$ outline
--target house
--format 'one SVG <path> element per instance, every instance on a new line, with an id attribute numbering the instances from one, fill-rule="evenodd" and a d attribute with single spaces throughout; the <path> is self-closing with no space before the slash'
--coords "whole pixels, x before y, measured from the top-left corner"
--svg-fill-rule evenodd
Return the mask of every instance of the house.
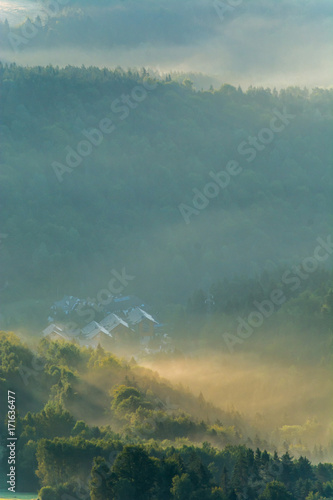
<path id="1" fill-rule="evenodd" d="M 63 328 L 53 323 L 52 324 L 47 327 L 47 328 L 43 330 L 43 337 L 49 339 L 47 340 L 56 341 L 70 341 L 70 340 L 69 336 L 65 333 Z"/>
<path id="2" fill-rule="evenodd" d="M 137 307 L 127 313 L 126 318 L 130 326 L 134 328 L 134 329 L 139 335 L 142 343 L 147 343 L 153 338 L 155 333 L 154 329 L 158 322 L 149 314 L 142 309 Z"/>
<path id="3" fill-rule="evenodd" d="M 81 336 L 83 343 L 89 346 L 96 348 L 100 344 L 103 348 L 110 349 L 113 345 L 113 338 L 112 334 L 101 325 L 95 321 L 93 321 L 81 330 Z"/>
<path id="4" fill-rule="evenodd" d="M 103 327 L 117 340 L 128 340 L 132 331 L 127 323 L 123 319 L 116 315 L 117 314 L 112 313 L 103 319 L 99 324 Z"/>

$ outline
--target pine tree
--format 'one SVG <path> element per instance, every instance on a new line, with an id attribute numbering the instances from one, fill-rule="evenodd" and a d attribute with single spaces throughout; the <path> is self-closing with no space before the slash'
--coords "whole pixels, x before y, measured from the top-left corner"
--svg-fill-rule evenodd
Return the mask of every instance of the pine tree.
<path id="1" fill-rule="evenodd" d="M 223 492 L 226 496 L 229 492 L 230 486 L 230 484 L 228 471 L 225 465 L 223 468 L 221 479 L 221 487 L 223 491 Z"/>

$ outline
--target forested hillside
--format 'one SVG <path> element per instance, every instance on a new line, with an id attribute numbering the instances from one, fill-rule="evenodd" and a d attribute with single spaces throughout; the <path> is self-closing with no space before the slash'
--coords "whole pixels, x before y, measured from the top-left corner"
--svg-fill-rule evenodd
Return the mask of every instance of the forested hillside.
<path id="1" fill-rule="evenodd" d="M 132 276 L 125 293 L 135 292 L 142 295 L 155 306 L 186 303 L 195 290 L 203 288 L 207 294 L 211 286 L 221 280 L 257 278 L 264 271 L 280 272 L 312 255 L 318 237 L 327 238 L 330 232 L 330 210 L 332 182 L 330 171 L 331 146 L 330 142 L 332 90 L 290 88 L 280 91 L 258 88 L 240 89 L 225 84 L 219 90 L 195 91 L 188 80 L 181 85 L 167 77 L 165 81 L 151 79 L 145 72 L 68 67 L 63 70 L 52 66 L 29 68 L 1 65 L 1 123 L 1 198 L 1 295 L 3 303 L 25 308 L 24 322 L 34 306 L 22 303 L 23 299 L 43 300 L 44 314 L 51 302 L 67 293 L 87 297 L 106 286 L 112 269 L 123 270 Z M 2 317 L 5 329 L 19 325 L 11 313 Z"/>
<path id="2" fill-rule="evenodd" d="M 9 498 L 43 500 L 333 500 L 333 435 L 332 402 L 333 323 L 332 144 L 333 120 L 332 54 L 333 0 L 0 0 L 0 500 Z"/>
<path id="3" fill-rule="evenodd" d="M 137 365 L 118 358 L 100 348 L 96 350 L 80 349 L 76 344 L 41 342 L 34 352 L 14 335 L 1 332 L 0 337 L 0 398 L 5 401 L 8 389 L 15 395 L 16 415 L 18 491 L 40 491 L 40 500 L 62 500 L 66 498 L 116 499 L 169 500 L 235 500 L 244 498 L 266 500 L 308 500 L 333 498 L 333 465 L 324 463 L 326 450 L 321 450 L 322 463 L 312 466 L 308 459 L 300 455 L 294 458 L 288 450 L 289 443 L 283 442 L 282 450 L 277 433 L 266 440 L 260 437 L 260 429 L 251 428 L 237 412 L 225 412 L 206 402 L 202 395 L 197 398 L 183 388 L 176 388 L 156 374 Z M 7 433 L 6 407 L 2 404 L 0 416 L 2 437 Z M 2 470 L 6 470 L 6 455 L 1 442 Z M 0 489 L 5 486 L 5 476 L 0 475 Z"/>

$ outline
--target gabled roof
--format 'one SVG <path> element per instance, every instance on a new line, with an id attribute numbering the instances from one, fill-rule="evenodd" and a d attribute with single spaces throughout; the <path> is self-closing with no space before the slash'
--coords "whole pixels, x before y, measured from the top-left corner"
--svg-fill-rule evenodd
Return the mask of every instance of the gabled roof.
<path id="1" fill-rule="evenodd" d="M 106 335 L 112 338 L 112 335 L 101 325 L 95 321 L 92 321 L 92 322 L 82 329 L 82 333 L 86 338 L 91 339 L 93 338 L 101 332 L 102 332 Z"/>
<path id="2" fill-rule="evenodd" d="M 156 324 L 158 324 L 158 322 L 149 314 L 140 308 L 138 307 L 137 307 L 133 309 L 127 314 L 127 318 L 129 322 L 129 323 L 134 325 L 141 322 L 142 320 L 146 319 Z"/>
<path id="3" fill-rule="evenodd" d="M 47 328 L 43 330 L 43 336 L 46 336 L 54 332 L 59 334 L 63 333 L 63 332 L 62 328 L 53 323 L 47 327 Z"/>
<path id="4" fill-rule="evenodd" d="M 129 325 L 122 319 L 118 316 L 116 314 L 112 313 L 103 319 L 100 323 L 100 324 L 110 332 L 119 325 L 123 325 L 124 327 L 129 328 Z"/>
<path id="5" fill-rule="evenodd" d="M 46 337 L 54 333 L 58 335 L 64 339 L 65 340 L 69 340 L 69 337 L 66 335 L 61 327 L 54 324 L 52 324 L 47 327 L 47 328 L 43 330 L 43 337 Z"/>

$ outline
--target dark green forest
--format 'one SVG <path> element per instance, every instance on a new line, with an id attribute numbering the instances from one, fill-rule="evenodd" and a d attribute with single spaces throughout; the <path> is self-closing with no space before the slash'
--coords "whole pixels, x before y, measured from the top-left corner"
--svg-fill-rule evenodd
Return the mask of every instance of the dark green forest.
<path id="1" fill-rule="evenodd" d="M 191 296 L 201 289 L 208 296 L 212 287 L 225 280 L 236 283 L 240 292 L 269 273 L 277 282 L 285 272 L 312 255 L 319 236 L 326 241 L 330 234 L 332 178 L 330 169 L 332 118 L 332 90 L 290 88 L 279 91 L 261 88 L 240 89 L 226 84 L 216 90 L 196 91 L 189 79 L 180 84 L 167 77 L 163 80 L 150 78 L 145 70 L 131 71 L 68 67 L 61 69 L 52 66 L 27 68 L 7 64 L 0 66 L 1 84 L 1 278 L 2 326 L 7 329 L 27 326 L 38 318 L 45 322 L 50 303 L 66 294 L 87 297 L 106 287 L 112 268 L 134 277 L 127 285 L 126 293 L 137 293 L 156 308 L 169 311 L 180 305 L 186 306 Z M 222 186 L 214 199 L 200 198 L 212 182 L 214 174 L 222 176 Z M 327 260 L 321 264 L 322 272 L 330 267 Z M 278 132 L 266 133 L 272 123 Z M 250 301 L 247 291 L 239 301 Z"/>
<path id="2" fill-rule="evenodd" d="M 206 499 L 239 500 L 316 500 L 333 498 L 332 431 L 327 399 L 329 393 L 332 339 L 331 210 L 332 178 L 331 166 L 332 90 L 237 88 L 226 84 L 217 89 L 197 90 L 189 78 L 177 82 L 169 74 L 161 79 L 144 70 L 100 69 L 94 67 L 25 67 L 1 64 L 1 98 L 1 328 L 24 332 L 29 345 L 13 333 L 0 334 L 0 378 L 1 402 L 9 389 L 17 396 L 17 484 L 19 491 L 40 491 L 41 500 L 72 498 L 132 500 L 185 500 Z M 154 310 L 172 338 L 176 350 L 145 359 L 146 366 L 98 348 L 94 350 L 67 343 L 40 341 L 38 332 L 45 327 L 51 304 L 69 294 L 88 299 L 108 288 L 113 271 L 128 276 L 118 293 L 137 294 Z M 7 435 L 6 406 L 0 405 L 1 437 Z M 264 317 L 264 325 L 250 326 L 254 311 Z M 154 371 L 160 368 L 167 376 L 179 373 L 173 384 Z M 195 394 L 187 386 L 188 376 L 198 378 Z M 244 375 L 249 383 L 249 397 L 242 394 Z M 236 399 L 243 411 L 228 405 Z M 7 469 L 3 440 L 1 460 Z M 210 362 L 215 372 L 207 375 Z"/>
<path id="3" fill-rule="evenodd" d="M 333 98 L 331 58 L 333 17 L 332 0 L 26 0 L 0 3 L 0 498 L 51 500 L 333 500 L 333 381 L 332 166 Z"/>
<path id="4" fill-rule="evenodd" d="M 100 348 L 96 350 L 79 348 L 76 344 L 42 341 L 32 350 L 15 335 L 2 332 L 0 336 L 0 387 L 1 401 L 5 401 L 8 389 L 14 393 L 16 401 L 17 465 L 18 491 L 39 491 L 40 500 L 62 500 L 66 498 L 137 500 L 193 500 L 198 499 L 239 500 L 244 498 L 256 500 L 323 500 L 333 498 L 333 466 L 317 457 L 315 466 L 304 456 L 293 457 L 287 447 L 279 454 L 277 443 L 259 438 L 256 429 L 251 428 L 238 413 L 227 413 L 206 402 L 202 395 L 195 397 L 183 387 L 176 388 L 153 372 L 138 365 L 118 358 Z M 0 405 L 1 437 L 7 434 L 7 407 Z M 2 471 L 8 469 L 3 450 L 6 442 L 2 438 Z M 5 477 L 2 472 L 0 488 L 4 486 Z"/>

